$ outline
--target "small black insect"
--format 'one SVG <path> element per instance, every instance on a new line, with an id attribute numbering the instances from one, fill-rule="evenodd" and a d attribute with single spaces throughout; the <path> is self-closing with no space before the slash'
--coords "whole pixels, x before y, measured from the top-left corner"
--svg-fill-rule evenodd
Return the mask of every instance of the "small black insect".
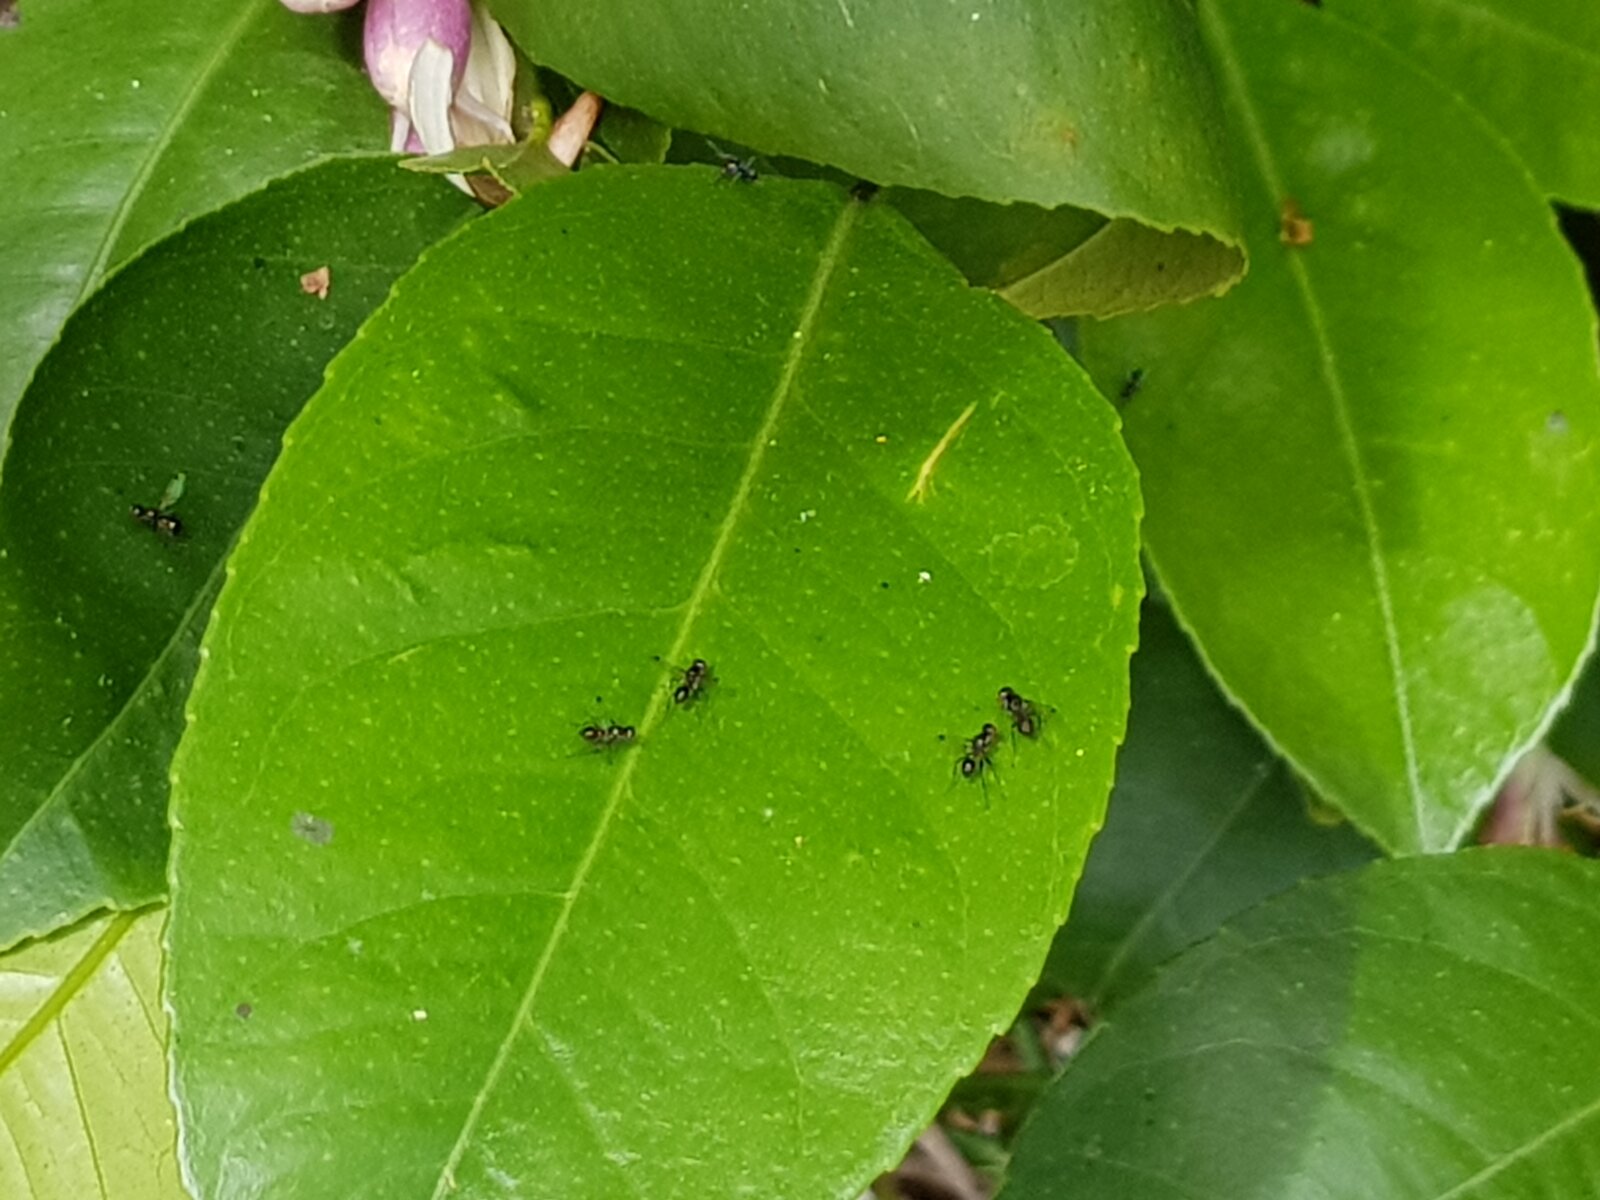
<path id="1" fill-rule="evenodd" d="M 999 730 L 993 723 L 985 723 L 978 735 L 968 740 L 965 745 L 965 752 L 958 762 L 957 767 L 961 776 L 966 779 L 980 778 L 984 772 L 992 767 L 992 756 L 999 739 Z"/>
<path id="2" fill-rule="evenodd" d="M 746 183 L 752 183 L 758 180 L 759 176 L 752 159 L 723 154 L 721 158 L 721 174 L 724 179 Z"/>
<path id="3" fill-rule="evenodd" d="M 134 520 L 146 525 L 165 537 L 176 539 L 183 535 L 184 527 L 180 518 L 175 514 L 158 507 L 133 504 L 130 508 L 130 514 Z"/>
<path id="4" fill-rule="evenodd" d="M 579 732 L 584 741 L 599 750 L 607 750 L 634 742 L 637 733 L 633 726 L 613 723 L 585 725 Z"/>
<path id="5" fill-rule="evenodd" d="M 998 693 L 998 700 L 1001 707 L 1009 717 L 1016 733 L 1028 738 L 1036 738 L 1042 725 L 1042 718 L 1036 705 L 1023 697 L 1010 687 L 1002 687 Z"/>
<path id="6" fill-rule="evenodd" d="M 1127 377 L 1119 392 L 1119 399 L 1123 401 L 1131 400 L 1141 389 L 1145 373 L 1144 368 L 1135 368 Z"/>
<path id="7" fill-rule="evenodd" d="M 678 684 L 673 691 L 673 703 L 683 706 L 689 705 L 702 695 L 706 686 L 716 680 L 709 665 L 704 659 L 697 658 L 682 673 Z"/>
<path id="8" fill-rule="evenodd" d="M 181 499 L 186 485 L 186 475 L 180 472 L 171 479 L 157 504 L 152 507 L 135 503 L 130 506 L 130 514 L 133 519 L 149 527 L 159 534 L 172 539 L 181 538 L 184 533 L 184 526 L 181 520 L 171 509 Z"/>

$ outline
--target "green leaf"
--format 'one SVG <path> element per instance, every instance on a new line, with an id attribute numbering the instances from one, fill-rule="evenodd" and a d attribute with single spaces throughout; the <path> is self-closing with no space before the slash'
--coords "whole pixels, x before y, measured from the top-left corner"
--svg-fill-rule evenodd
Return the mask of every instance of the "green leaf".
<path id="1" fill-rule="evenodd" d="M 4 428 L 34 366 L 58 334 L 66 317 L 113 268 L 194 214 L 214 209 L 317 155 L 385 147 L 384 107 L 344 49 L 345 21 L 296 16 L 274 0 L 36 0 L 25 4 L 17 27 L 0 30 L 0 161 L 10 185 L 0 213 L 0 429 Z"/>
<path id="2" fill-rule="evenodd" d="M 661 163 L 666 159 L 672 140 L 672 129 L 642 113 L 619 104 L 607 103 L 603 109 L 594 135 L 619 161 L 627 163 Z"/>
<path id="3" fill-rule="evenodd" d="M 1120 753 L 1107 823 L 1093 844 L 1068 920 L 1053 946 L 1040 982 L 1047 990 L 1076 996 L 1098 1012 L 1139 984 L 1157 964 L 1212 933 L 1227 919 L 1308 876 L 1350 869 L 1374 858 L 1373 847 L 1342 822 L 1313 815 L 1293 774 L 1221 695 L 1165 607 L 1151 600 L 1144 607 L 1139 648 L 1132 665 L 1132 700 L 1127 741 Z"/>
<path id="4" fill-rule="evenodd" d="M 1600 7 L 1588 0 L 1436 0 L 1430 3 L 1398 4 L 1390 0 L 1344 0 L 1324 7 L 1322 17 L 1330 22 L 1349 21 L 1370 31 L 1413 65 L 1430 73 L 1464 103 L 1474 108 L 1510 142 L 1545 192 L 1573 204 L 1600 208 Z"/>
<path id="5" fill-rule="evenodd" d="M 1600 969 L 1593 952 L 1593 910 L 1600 864 L 1546 851 L 1497 849 L 1383 863 L 1307 886 L 1259 908 L 1160 972 L 1152 985 L 1114 1011 L 1043 1099 L 1015 1147 L 1001 1200 L 1213 1197 L 1246 1200 L 1579 1196 L 1592 1194 L 1595 1175 L 1594 1130 L 1600 1115 L 1600 1060 L 1591 1052 Z"/>
<path id="6" fill-rule="evenodd" d="M 1570 765 L 1592 785 L 1600 784 L 1600 661 L 1591 656 L 1586 662 L 1574 687 L 1568 704 L 1551 727 L 1548 740 L 1550 748 Z"/>
<path id="7" fill-rule="evenodd" d="M 786 5 L 781 22 L 697 0 L 641 6 L 616 1 L 578 6 L 496 0 L 494 12 L 544 62 L 583 84 L 669 123 L 758 149 L 824 163 L 865 179 L 976 200 L 1092 210 L 1117 227 L 1104 245 L 1018 283 L 1017 302 L 1030 314 L 1112 313 L 1224 290 L 1242 274 L 1244 262 L 1215 95 L 1189 6 L 1167 0 L 1078 0 L 1064 13 L 1060 4 L 900 6 L 828 0 Z M 1008 214 L 969 204 L 961 209 L 983 240 L 1017 233 Z"/>
<path id="8" fill-rule="evenodd" d="M 7 1135 L 0 1149 L 0 1194 L 32 1200 L 80 1200 L 92 1196 L 129 1200 L 181 1200 L 186 1194 L 180 1184 L 173 1114 L 166 1092 L 165 1017 L 159 997 L 161 909 L 101 917 L 48 941 L 36 942 L 0 957 L 0 1123 Z"/>
<path id="9" fill-rule="evenodd" d="M 1124 217 L 1109 220 L 1087 210 L 1071 208 L 1046 209 L 1024 203 L 998 204 L 970 199 L 952 199 L 908 189 L 891 189 L 887 197 L 939 248 L 961 267 L 971 283 L 994 289 L 1028 315 L 1041 318 L 1084 315 L 1107 318 L 1222 293 L 1237 282 L 1243 265 L 1237 247 L 1206 236 L 1181 231 L 1165 232 Z"/>
<path id="10" fill-rule="evenodd" d="M 570 168 L 552 155 L 546 139 L 506 145 L 459 147 L 447 153 L 402 159 L 399 165 L 405 169 L 425 174 L 481 173 L 491 177 L 511 194 L 516 194 L 543 181 L 567 174 Z"/>
<path id="11" fill-rule="evenodd" d="M 182 706 L 226 551 L 253 504 L 288 422 L 320 384 L 322 369 L 420 252 L 476 208 L 441 181 L 404 175 L 385 159 L 331 163 L 308 169 L 189 226 L 127 266 L 70 321 L 17 410 L 0 487 L 0 881 L 0 946 L 48 931 L 105 905 L 131 908 L 165 890 L 167 765 L 182 728 Z M 173 538 L 130 518 L 130 505 L 157 506 L 179 476 L 185 488 L 176 508 L 184 536 Z M 325 265 L 331 270 L 326 300 L 304 292 L 299 276 Z"/>
<path id="12" fill-rule="evenodd" d="M 1202 9 L 1251 179 L 1248 215 L 1258 249 L 1249 280 L 1223 301 L 1082 328 L 1079 342 L 1097 380 L 1113 396 L 1136 369 L 1145 383 L 1123 412 L 1149 506 L 1146 545 L 1177 611 L 1226 688 L 1319 790 L 1390 851 L 1436 850 L 1456 843 L 1518 753 L 1536 738 L 1589 641 L 1600 578 L 1600 511 L 1593 505 L 1599 403 L 1591 311 L 1581 275 L 1528 175 L 1468 111 L 1380 44 L 1306 5 L 1212 1 Z M 1292 199 L 1312 223 L 1311 243 L 1293 247 L 1278 240 L 1282 206 Z"/>
<path id="13" fill-rule="evenodd" d="M 1034 979 L 1104 805 L 1123 722 L 1138 595 L 1136 483 L 1110 411 L 1044 330 L 964 283 L 891 209 L 819 183 L 726 180 L 712 167 L 585 171 L 532 190 L 430 254 L 345 353 L 296 427 L 230 567 L 174 769 L 174 905 L 167 984 L 189 1168 L 210 1189 L 248 1175 L 277 1197 L 498 1195 L 521 1189 L 582 1197 L 842 1194 L 894 1160 Z M 960 779 L 961 740 L 998 718 L 1001 684 L 1061 710 L 1038 741 L 997 747 L 992 772 Z M 603 754 L 586 747 L 578 727 L 605 719 L 637 726 L 637 741 Z M 676 672 L 703 656 L 716 679 L 692 708 L 673 704 Z"/>

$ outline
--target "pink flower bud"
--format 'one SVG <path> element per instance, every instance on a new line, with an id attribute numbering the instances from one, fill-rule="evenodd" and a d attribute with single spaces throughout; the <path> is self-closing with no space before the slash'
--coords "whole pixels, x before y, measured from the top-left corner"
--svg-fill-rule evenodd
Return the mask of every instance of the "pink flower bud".
<path id="1" fill-rule="evenodd" d="M 452 54 L 454 80 L 458 82 L 465 66 L 472 33 L 472 13 L 469 0 L 368 0 L 364 31 L 364 53 L 367 70 L 374 87 L 394 109 L 407 109 L 413 60 L 424 44 L 431 41 Z"/>
<path id="2" fill-rule="evenodd" d="M 319 14 L 343 10 L 354 6 L 360 0 L 281 0 L 285 7 L 297 13 Z"/>

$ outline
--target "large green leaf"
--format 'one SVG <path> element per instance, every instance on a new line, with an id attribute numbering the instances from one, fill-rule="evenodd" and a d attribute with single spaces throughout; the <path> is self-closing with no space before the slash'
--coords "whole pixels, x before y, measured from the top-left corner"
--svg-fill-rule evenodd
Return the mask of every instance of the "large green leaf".
<path id="1" fill-rule="evenodd" d="M 1440 849 L 1457 841 L 1518 752 L 1536 736 L 1588 643 L 1600 579 L 1600 506 L 1596 506 L 1596 428 L 1600 410 L 1592 317 L 1582 281 L 1537 187 L 1472 113 L 1382 45 L 1305 5 L 1210 0 L 1202 9 L 1250 176 L 1249 224 L 1258 249 L 1250 279 L 1225 300 L 1083 328 L 1085 359 L 1110 395 L 1137 369 L 1145 383 L 1123 412 L 1150 508 L 1146 543 L 1177 610 L 1227 688 L 1316 786 L 1389 850 Z M 1313 224 L 1309 245 L 1279 243 L 1280 206 L 1292 198 Z"/>
<path id="2" fill-rule="evenodd" d="M 1322 7 L 1323 20 L 1349 20 L 1374 32 L 1411 63 L 1431 73 L 1497 127 L 1528 165 L 1541 187 L 1563 201 L 1600 208 L 1600 7 L 1591 0 L 1427 0 L 1401 4 L 1390 0 L 1340 0 Z"/>
<path id="3" fill-rule="evenodd" d="M 1600 1179 L 1600 1059 L 1593 1053 L 1600 966 L 1592 949 L 1599 864 L 1545 851 L 1498 849 L 1389 862 L 1313 884 L 1255 910 L 1159 973 L 1151 986 L 1115 1010 L 1039 1105 L 1015 1147 L 1001 1200 L 1225 1197 L 1229 1200 L 1487 1200 L 1592 1196 Z"/>
<path id="4" fill-rule="evenodd" d="M 383 148 L 387 140 L 382 106 L 340 42 L 349 29 L 343 21 L 298 18 L 275 0 L 24 0 L 16 28 L 0 28 L 0 175 L 7 199 L 0 209 L 0 431 L 28 379 L 69 313 L 111 269 L 191 215 L 218 207 L 319 154 Z"/>
<path id="5" fill-rule="evenodd" d="M 1139 649 L 1132 664 L 1132 703 L 1127 740 L 1120 753 L 1106 827 L 1095 840 L 1075 896 L 1070 918 L 1053 946 L 1040 982 L 1045 989 L 1078 997 L 1098 1011 L 1140 983 L 1154 966 L 1210 934 L 1225 920 L 1306 877 L 1349 869 L 1373 859 L 1374 848 L 1343 822 L 1314 819 L 1294 775 L 1226 701 L 1165 608 L 1154 600 L 1144 606 Z"/>
<path id="6" fill-rule="evenodd" d="M 165 886 L 167 765 L 182 728 L 182 706 L 225 555 L 276 455 L 282 430 L 320 383 L 323 368 L 421 251 L 475 209 L 448 185 L 399 172 L 389 161 L 360 160 L 310 168 L 185 228 L 126 267 L 73 318 L 40 368 L 15 416 L 0 494 L 0 946 L 47 931 L 106 904 L 129 907 L 158 897 Z M 185 535 L 174 541 L 130 519 L 130 504 L 156 505 L 170 480 L 182 473 L 188 482 L 178 510 Z M 326 265 L 332 274 L 325 301 L 301 290 L 300 274 Z"/>
<path id="7" fill-rule="evenodd" d="M 51 940 L 33 943 L 0 958 L 0 1130 L 0 1195 L 29 1200 L 182 1200 L 172 1109 L 166 1092 L 164 1017 L 159 994 L 161 909 L 104 916 Z"/>
<path id="8" fill-rule="evenodd" d="M 533 0 L 494 0 L 493 10 L 535 58 L 604 93 L 679 127 L 840 168 L 861 178 L 975 200 L 1087 209 L 1101 218 L 1086 244 L 1057 245 L 1063 222 L 1048 212 L 1031 213 L 1021 224 L 1002 209 L 970 203 L 953 206 L 961 242 L 1005 242 L 1007 258 L 1030 262 L 1027 273 L 974 278 L 986 286 L 1006 286 L 1014 301 L 1031 314 L 1116 313 L 1225 290 L 1244 270 L 1232 181 L 1226 171 L 1216 98 L 1189 4 L 1179 0 L 1041 0 L 999 6 L 809 0 L 784 5 L 780 19 L 765 9 L 730 10 L 715 0 L 675 0 L 644 6 L 624 2 L 554 5 Z M 1066 214 L 1065 225 L 1082 226 L 1083 214 Z M 940 203 L 932 197 L 917 203 L 923 214 Z"/>
<path id="9" fill-rule="evenodd" d="M 1033 981 L 1102 812 L 1120 734 L 1139 591 L 1135 480 L 1107 407 L 1042 330 L 964 283 L 891 209 L 819 183 L 765 179 L 746 186 L 696 167 L 591 171 L 535 189 L 430 254 L 344 354 L 296 426 L 230 566 L 174 769 L 174 904 L 167 983 L 189 1168 L 211 1195 L 385 1197 L 843 1196 L 893 1160 Z M 995 690 L 1007 684 L 1060 709 L 1037 742 L 998 748 L 992 773 L 958 778 L 959 739 L 1000 718 Z M 606 755 L 585 748 L 578 726 L 601 717 L 637 724 L 638 743 Z M 674 706 L 672 669 L 703 655 L 717 678 L 693 709 Z"/>

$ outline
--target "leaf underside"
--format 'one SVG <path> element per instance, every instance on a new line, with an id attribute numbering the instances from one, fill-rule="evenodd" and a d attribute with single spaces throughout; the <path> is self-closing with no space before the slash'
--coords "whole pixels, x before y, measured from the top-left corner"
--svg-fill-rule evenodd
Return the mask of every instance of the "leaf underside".
<path id="1" fill-rule="evenodd" d="M 0 1163 L 0 1195 L 38 1200 L 78 1200 L 99 1196 L 113 1200 L 183 1200 L 175 1144 L 176 1131 L 165 1083 L 165 1019 L 159 997 L 161 909 L 103 916 L 51 940 L 32 943 L 0 958 Z"/>

